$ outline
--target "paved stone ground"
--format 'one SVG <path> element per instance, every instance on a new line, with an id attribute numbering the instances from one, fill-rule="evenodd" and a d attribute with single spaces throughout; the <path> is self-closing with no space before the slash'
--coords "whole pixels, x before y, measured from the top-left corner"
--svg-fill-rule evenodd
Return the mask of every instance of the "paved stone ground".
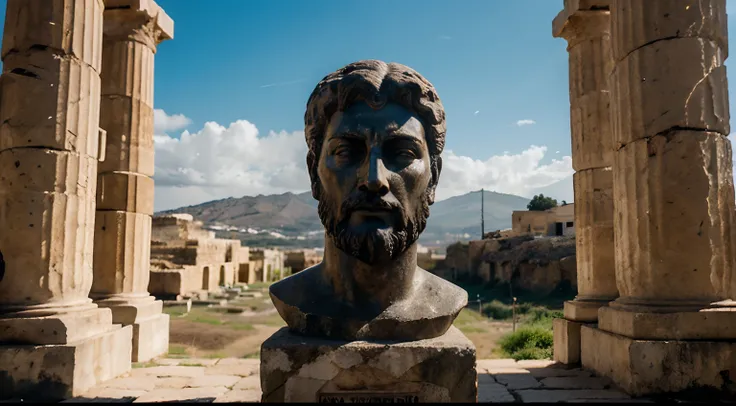
<path id="1" fill-rule="evenodd" d="M 259 402 L 261 397 L 258 359 L 158 359 L 155 366 L 134 368 L 130 374 L 104 383 L 78 398 L 70 399 L 63 402 L 168 402 L 172 401 L 221 402 Z M 517 361 L 504 359 L 500 360 L 481 360 L 477 361 L 479 402 L 641 402 L 642 398 L 634 400 L 620 390 L 615 389 L 607 379 L 594 377 L 587 371 L 566 368 L 549 361 Z"/>

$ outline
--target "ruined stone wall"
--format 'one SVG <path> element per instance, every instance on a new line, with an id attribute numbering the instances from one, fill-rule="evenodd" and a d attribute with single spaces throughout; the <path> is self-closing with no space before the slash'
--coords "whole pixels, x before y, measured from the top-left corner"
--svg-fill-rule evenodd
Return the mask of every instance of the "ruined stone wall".
<path id="1" fill-rule="evenodd" d="M 550 213 L 545 211 L 514 211 L 512 214 L 512 230 L 515 235 L 523 235 L 527 234 L 540 235 L 549 235 L 550 231 L 549 226 L 551 222 L 550 217 Z"/>

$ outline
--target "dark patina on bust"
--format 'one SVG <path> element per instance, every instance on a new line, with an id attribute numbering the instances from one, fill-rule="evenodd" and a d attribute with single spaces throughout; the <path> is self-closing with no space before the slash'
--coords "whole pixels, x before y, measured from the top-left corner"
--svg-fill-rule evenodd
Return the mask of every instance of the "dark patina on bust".
<path id="1" fill-rule="evenodd" d="M 444 109 L 433 85 L 412 69 L 401 64 L 370 60 L 349 64 L 324 78 L 316 87 L 309 99 L 305 116 L 305 133 L 308 146 L 307 165 L 311 180 L 313 197 L 319 202 L 318 212 L 326 231 L 324 262 L 273 284 L 270 289 L 271 300 L 292 332 L 303 335 L 349 340 L 368 339 L 406 341 L 438 337 L 444 334 L 467 302 L 467 293 L 457 286 L 424 270 L 417 266 L 417 239 L 425 227 L 442 167 L 441 153 L 444 147 L 446 127 Z"/>

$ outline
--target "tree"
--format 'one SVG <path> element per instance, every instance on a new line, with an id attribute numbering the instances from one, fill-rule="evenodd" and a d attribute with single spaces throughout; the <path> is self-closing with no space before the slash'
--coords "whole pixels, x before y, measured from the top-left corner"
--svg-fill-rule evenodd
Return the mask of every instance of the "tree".
<path id="1" fill-rule="evenodd" d="M 546 197 L 542 194 L 534 196 L 528 204 L 526 208 L 530 211 L 543 211 L 559 206 L 556 200 L 550 197 Z"/>

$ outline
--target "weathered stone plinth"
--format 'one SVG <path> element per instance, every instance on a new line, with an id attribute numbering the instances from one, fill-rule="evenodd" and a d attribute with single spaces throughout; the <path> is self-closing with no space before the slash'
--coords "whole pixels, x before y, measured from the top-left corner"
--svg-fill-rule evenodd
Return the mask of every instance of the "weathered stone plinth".
<path id="1" fill-rule="evenodd" d="M 108 307 L 112 312 L 114 323 L 133 326 L 132 337 L 132 362 L 144 362 L 167 352 L 169 341 L 169 315 L 162 313 L 163 303 L 150 295 L 138 300 L 124 299 L 117 300 L 113 299 L 102 300 L 97 302 L 99 306 Z"/>
<path id="2" fill-rule="evenodd" d="M 611 378 L 618 386 L 629 394 L 635 396 L 677 392 L 690 389 L 713 388 L 726 391 L 732 385 L 729 371 L 736 371 L 736 341 L 639 340 L 603 331 L 590 325 L 583 325 L 581 329 L 581 358 L 582 366 L 593 371 L 598 375 Z"/>
<path id="3" fill-rule="evenodd" d="M 264 402 L 317 402 L 321 398 L 344 399 L 349 403 L 355 396 L 364 398 L 381 397 L 424 402 L 477 402 L 477 375 L 475 363 L 476 353 L 474 345 L 456 327 L 451 327 L 445 334 L 437 338 L 408 342 L 378 342 L 356 341 L 350 342 L 298 336 L 283 328 L 264 342 L 261 348 L 261 384 Z"/>
<path id="4" fill-rule="evenodd" d="M 576 364 L 580 363 L 580 354 L 581 350 L 580 335 L 580 330 L 583 323 L 576 322 L 561 318 L 553 320 L 553 335 L 554 339 L 553 356 L 554 361 L 566 364 Z"/>
<path id="5" fill-rule="evenodd" d="M 132 327 L 116 327 L 108 331 L 79 341 L 66 344 L 44 345 L 0 345 L 0 399 L 12 398 L 58 400 L 80 395 L 96 385 L 131 371 L 131 341 Z"/>

